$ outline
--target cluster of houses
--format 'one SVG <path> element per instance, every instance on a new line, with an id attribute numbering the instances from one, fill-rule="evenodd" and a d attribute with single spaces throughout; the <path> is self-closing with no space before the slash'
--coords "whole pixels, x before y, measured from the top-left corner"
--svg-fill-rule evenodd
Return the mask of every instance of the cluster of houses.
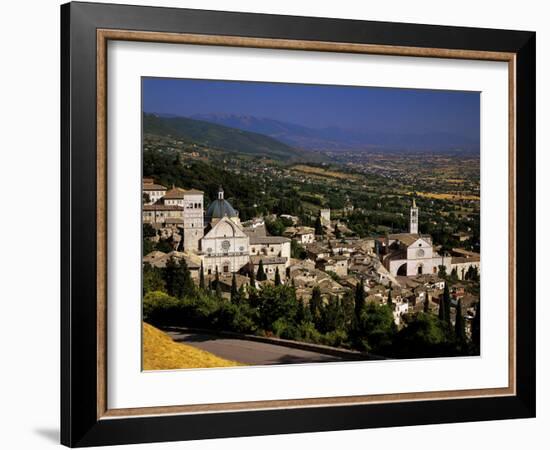
<path id="1" fill-rule="evenodd" d="M 148 178 L 143 178 L 143 224 L 149 224 L 155 231 L 155 236 L 148 238 L 154 241 L 167 240 L 174 247 L 172 252 L 154 251 L 143 257 L 143 262 L 156 267 L 164 267 L 170 258 L 184 259 L 194 279 L 199 280 L 199 272 L 203 269 L 206 280 L 218 276 L 223 291 L 229 293 L 234 274 L 238 287 L 251 284 L 250 272 L 258 273 L 261 264 L 267 280 L 254 283 L 272 283 L 278 275 L 282 283 L 292 283 L 299 298 L 307 302 L 311 298 L 313 287 L 318 287 L 323 298 L 337 297 L 341 298 L 363 280 L 367 301 L 386 303 L 390 294 L 395 321 L 399 326 L 403 314 L 416 310 L 437 308 L 445 283 L 438 275 L 443 265 L 447 273 L 454 272 L 459 280 L 463 280 L 469 269 L 479 270 L 480 261 L 479 254 L 456 248 L 449 254 L 439 254 L 429 235 L 423 235 L 418 232 L 418 209 L 413 202 L 410 212 L 410 232 L 370 238 L 346 237 L 335 239 L 334 228 L 346 231 L 345 224 L 331 219 L 329 208 L 320 211 L 321 222 L 326 232 L 323 236 L 316 235 L 314 228 L 301 226 L 297 217 L 286 215 L 293 225 L 286 228 L 282 236 L 268 236 L 264 217 L 241 223 L 238 213 L 224 197 L 223 188 L 219 188 L 217 198 L 205 208 L 203 192 L 195 189 L 188 190 L 173 186 L 169 189 Z M 462 299 L 467 312 L 477 299 L 461 290 L 459 281 L 452 292 L 453 300 Z M 292 257 L 292 241 L 304 250 L 305 258 L 297 259 Z"/>

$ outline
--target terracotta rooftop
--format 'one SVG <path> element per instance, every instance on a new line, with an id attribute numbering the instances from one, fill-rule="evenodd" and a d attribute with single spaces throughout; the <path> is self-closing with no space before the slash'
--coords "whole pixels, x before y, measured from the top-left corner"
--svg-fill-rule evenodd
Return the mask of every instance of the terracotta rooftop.
<path id="1" fill-rule="evenodd" d="M 144 205 L 143 207 L 143 211 L 183 211 L 184 209 L 183 207 L 176 205 L 168 205 L 160 204 L 156 204 L 148 205 Z"/>
<path id="2" fill-rule="evenodd" d="M 260 263 L 260 259 L 264 265 L 275 264 L 282 264 L 286 263 L 287 259 L 286 257 L 266 256 L 250 256 L 250 260 L 254 265 L 258 265 Z"/>
<path id="3" fill-rule="evenodd" d="M 150 191 L 165 190 L 168 189 L 164 186 L 159 184 L 151 183 L 145 183 L 144 181 L 143 186 L 143 190 L 146 191 Z"/>
<path id="4" fill-rule="evenodd" d="M 290 242 L 292 241 L 288 238 L 280 236 L 264 236 L 250 235 L 250 245 L 267 244 L 280 244 Z"/>
<path id="5" fill-rule="evenodd" d="M 164 197 L 166 199 L 183 199 L 185 195 L 200 195 L 204 193 L 201 190 L 191 189 L 188 190 L 177 187 L 173 187 L 173 188 L 167 191 Z"/>

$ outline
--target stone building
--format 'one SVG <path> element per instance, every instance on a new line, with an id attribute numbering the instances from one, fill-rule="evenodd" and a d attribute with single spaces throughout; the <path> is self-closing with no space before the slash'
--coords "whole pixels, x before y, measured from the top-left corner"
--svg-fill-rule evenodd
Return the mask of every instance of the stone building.
<path id="1" fill-rule="evenodd" d="M 156 184 L 152 178 L 143 178 L 142 189 L 144 199 L 147 198 L 144 202 L 146 204 L 152 204 L 156 202 L 164 196 L 167 190 L 165 186 L 158 184 Z"/>
<path id="2" fill-rule="evenodd" d="M 462 279 L 469 267 L 476 267 L 479 271 L 480 265 L 479 254 L 454 248 L 451 254 L 440 254 L 434 249 L 431 236 L 418 233 L 418 210 L 414 200 L 410 212 L 410 233 L 391 234 L 381 241 L 379 248 L 383 264 L 392 275 L 413 276 L 438 273 L 440 266 L 444 266 L 448 275 L 456 268 L 458 276 Z"/>
<path id="3" fill-rule="evenodd" d="M 200 254 L 204 264 L 205 271 L 208 273 L 213 273 L 217 270 L 223 273 L 232 272 L 236 272 L 249 263 L 249 237 L 245 232 L 240 222 L 237 211 L 224 198 L 224 193 L 222 188 L 220 188 L 217 199 L 210 204 L 206 214 L 207 225 L 205 229 L 205 234 L 200 240 Z"/>
<path id="4" fill-rule="evenodd" d="M 319 212 L 322 226 L 325 226 L 329 227 L 331 222 L 331 210 L 328 208 L 324 209 L 320 209 L 320 212 Z"/>
<path id="5" fill-rule="evenodd" d="M 256 256 L 259 257 L 276 257 L 284 259 L 284 269 L 289 265 L 291 253 L 291 241 L 289 238 L 278 236 L 250 236 L 250 254 L 251 258 Z"/>
<path id="6" fill-rule="evenodd" d="M 145 204 L 142 211 L 143 223 L 147 223 L 153 225 L 164 225 L 167 220 L 176 219 L 183 220 L 184 214 L 184 208 L 180 206 L 160 204 L 156 203 L 157 204 Z"/>

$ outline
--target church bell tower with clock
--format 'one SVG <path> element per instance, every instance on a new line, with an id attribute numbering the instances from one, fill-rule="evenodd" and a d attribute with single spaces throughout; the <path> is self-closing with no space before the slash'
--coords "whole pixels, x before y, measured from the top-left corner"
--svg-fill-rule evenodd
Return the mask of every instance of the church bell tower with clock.
<path id="1" fill-rule="evenodd" d="M 416 205 L 415 199 L 413 198 L 412 206 L 410 210 L 410 231 L 409 229 L 410 234 L 418 234 L 418 209 Z"/>

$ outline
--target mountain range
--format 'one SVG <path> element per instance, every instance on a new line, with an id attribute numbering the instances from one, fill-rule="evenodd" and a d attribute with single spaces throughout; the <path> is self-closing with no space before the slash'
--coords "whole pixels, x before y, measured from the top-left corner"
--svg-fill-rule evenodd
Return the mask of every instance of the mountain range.
<path id="1" fill-rule="evenodd" d="M 190 116 L 190 118 L 250 132 L 266 135 L 290 146 L 307 150 L 364 150 L 368 149 L 380 151 L 389 150 L 405 151 L 409 150 L 420 151 L 461 151 L 466 153 L 479 152 L 479 141 L 462 135 L 444 132 L 416 133 L 394 132 L 378 132 L 363 130 L 353 130 L 336 127 L 313 128 L 272 119 L 245 115 L 213 113 L 209 114 L 197 114 Z"/>

